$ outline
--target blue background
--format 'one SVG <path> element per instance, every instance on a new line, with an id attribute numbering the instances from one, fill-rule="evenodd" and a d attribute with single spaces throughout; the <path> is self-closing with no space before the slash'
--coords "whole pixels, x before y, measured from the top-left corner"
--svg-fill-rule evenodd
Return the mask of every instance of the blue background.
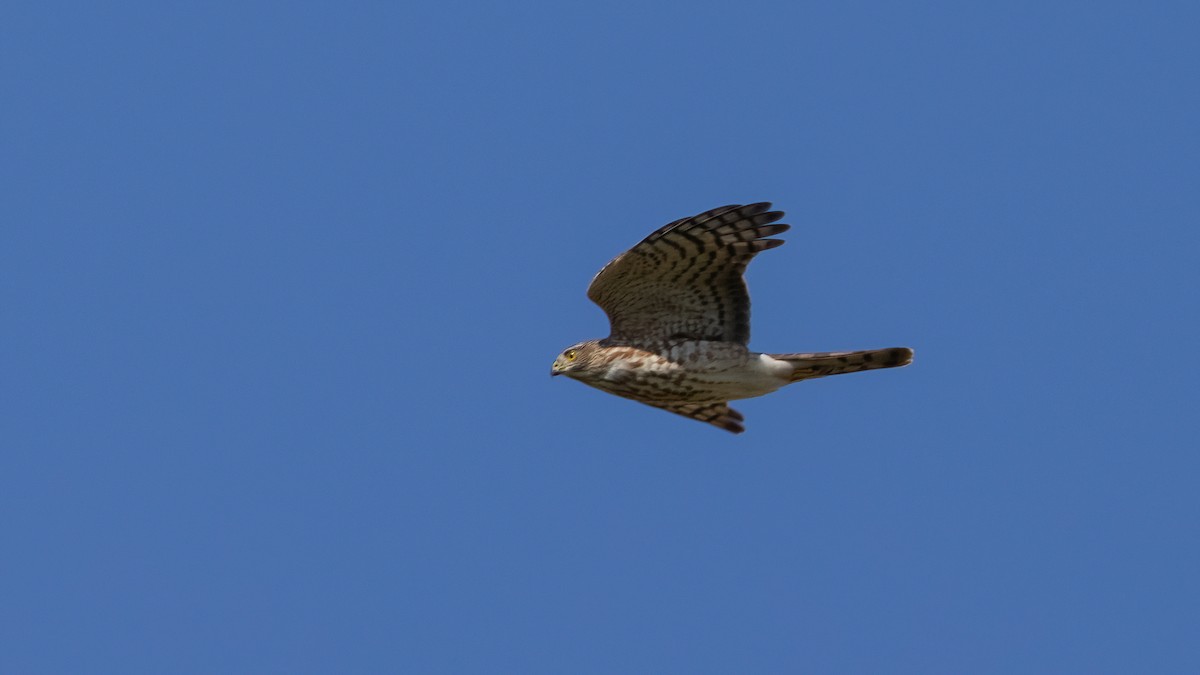
<path id="1" fill-rule="evenodd" d="M 2 13 L 0 348 L 0 670 L 7 672 L 853 673 L 1196 672 L 1200 669 L 1200 515 L 1196 367 L 1200 137 L 1195 3 L 1012 2 L 1008 3 L 148 3 L 9 3 Z M 788 212 L 788 245 L 759 257 L 748 273 L 755 308 L 752 347 L 765 351 L 819 351 L 907 345 L 917 350 L 912 367 L 810 382 L 740 404 L 749 430 L 739 437 L 546 375 L 561 348 L 608 331 L 584 289 L 601 265 L 665 222 L 722 204 L 765 200 Z"/>

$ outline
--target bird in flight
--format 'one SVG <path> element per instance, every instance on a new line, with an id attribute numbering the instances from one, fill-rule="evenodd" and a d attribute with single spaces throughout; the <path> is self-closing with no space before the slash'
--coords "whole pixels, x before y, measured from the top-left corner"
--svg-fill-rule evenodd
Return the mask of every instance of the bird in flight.
<path id="1" fill-rule="evenodd" d="M 763 203 L 724 206 L 665 225 L 603 267 L 592 281 L 587 294 L 608 316 L 611 328 L 609 338 L 580 342 L 564 350 L 553 362 L 551 375 L 564 375 L 599 389 L 722 428 L 733 433 L 744 432 L 743 415 L 728 406 L 728 401 L 765 395 L 793 382 L 839 374 L 909 365 L 914 352 L 904 347 L 861 351 L 806 353 L 759 353 L 748 350 L 750 303 L 743 273 L 754 255 L 785 243 L 769 237 L 785 232 L 790 226 L 777 222 L 784 214 Z"/>

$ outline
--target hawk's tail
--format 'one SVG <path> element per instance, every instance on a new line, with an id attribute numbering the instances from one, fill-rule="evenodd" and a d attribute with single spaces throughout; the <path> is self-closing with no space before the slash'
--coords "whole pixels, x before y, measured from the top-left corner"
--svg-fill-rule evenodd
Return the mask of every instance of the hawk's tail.
<path id="1" fill-rule="evenodd" d="M 874 369 L 897 367 L 908 365 L 912 361 L 913 351 L 908 348 L 890 348 L 886 349 L 844 352 L 814 353 L 769 354 L 773 358 L 787 362 L 795 368 L 790 382 L 797 382 L 802 380 Z"/>

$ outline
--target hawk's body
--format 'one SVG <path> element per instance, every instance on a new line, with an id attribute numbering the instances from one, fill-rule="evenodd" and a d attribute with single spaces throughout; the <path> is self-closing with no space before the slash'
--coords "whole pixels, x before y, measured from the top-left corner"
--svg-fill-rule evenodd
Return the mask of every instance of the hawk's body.
<path id="1" fill-rule="evenodd" d="M 793 368 L 766 355 L 750 352 L 745 346 L 730 342 L 684 340 L 665 345 L 661 351 L 652 351 L 632 346 L 610 346 L 603 350 L 601 360 L 597 363 L 594 376 L 587 379 L 586 383 L 609 392 L 647 402 L 668 403 L 677 401 L 698 402 L 715 402 L 755 397 L 771 392 L 787 384 Z"/>
<path id="2" fill-rule="evenodd" d="M 782 245 L 784 241 L 765 238 L 788 230 L 787 224 L 774 223 L 784 214 L 770 211 L 767 202 L 742 206 L 726 206 L 666 225 L 604 267 L 593 280 L 587 295 L 608 313 L 612 330 L 609 338 L 580 343 L 567 350 L 556 360 L 551 374 L 564 374 L 602 390 L 703 421 L 737 433 L 743 431 L 741 415 L 728 407 L 727 401 L 764 395 L 792 382 L 846 372 L 905 365 L 911 360 L 911 350 L 903 348 L 857 352 L 800 354 L 762 354 L 749 351 L 749 297 L 741 274 L 756 253 Z"/>

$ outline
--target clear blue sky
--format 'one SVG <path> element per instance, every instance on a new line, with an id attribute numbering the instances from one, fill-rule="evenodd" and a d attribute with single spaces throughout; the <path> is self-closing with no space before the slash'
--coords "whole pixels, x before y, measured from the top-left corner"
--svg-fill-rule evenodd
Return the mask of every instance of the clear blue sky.
<path id="1" fill-rule="evenodd" d="M 1196 364 L 1200 158 L 1199 11 L 1194 3 L 1011 2 L 999 3 L 10 3 L 1 12 L 0 227 L 0 636 L 0 672 L 821 673 L 1159 673 L 1200 671 L 1200 461 Z M 547 375 L 561 348 L 608 331 L 584 290 L 598 267 L 665 222 L 721 204 L 762 200 L 788 212 L 788 245 L 760 256 L 750 269 L 755 349 L 774 352 L 913 346 L 914 366 L 805 383 L 741 405 L 749 431 L 738 437 Z"/>

